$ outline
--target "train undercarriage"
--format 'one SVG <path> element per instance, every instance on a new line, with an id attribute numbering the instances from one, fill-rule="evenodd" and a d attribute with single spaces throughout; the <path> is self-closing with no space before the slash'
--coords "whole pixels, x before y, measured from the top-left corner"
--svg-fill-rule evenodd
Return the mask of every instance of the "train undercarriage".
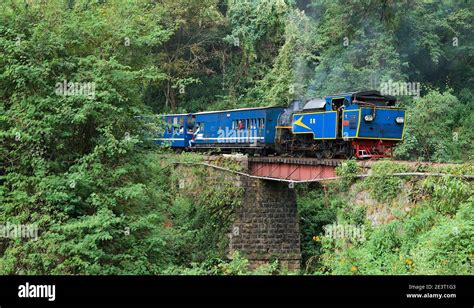
<path id="1" fill-rule="evenodd" d="M 359 159 L 366 159 L 392 157 L 392 148 L 395 142 L 388 140 L 366 139 L 327 139 L 317 140 L 313 138 L 312 134 L 292 134 L 290 130 L 286 129 L 279 129 L 277 134 L 276 147 L 276 152 L 281 155 L 285 155 L 303 157 L 315 157 L 319 159 L 326 158 L 326 159 L 339 158 L 348 158 L 355 157 Z"/>
<path id="2" fill-rule="evenodd" d="M 250 143 L 246 144 L 238 143 L 222 143 L 217 146 L 214 144 L 208 144 L 204 145 L 196 144 L 191 148 L 184 149 L 190 151 L 206 152 L 215 154 L 222 153 L 233 153 L 237 152 L 252 155 L 266 156 L 269 155 L 278 155 L 296 157 L 313 157 L 319 159 L 328 159 L 339 158 L 346 159 L 354 157 L 358 159 L 372 159 L 392 157 L 392 149 L 397 141 L 373 139 L 324 139 L 318 140 L 314 139 L 312 134 L 294 134 L 288 129 L 278 129 L 274 147 L 259 143 Z"/>

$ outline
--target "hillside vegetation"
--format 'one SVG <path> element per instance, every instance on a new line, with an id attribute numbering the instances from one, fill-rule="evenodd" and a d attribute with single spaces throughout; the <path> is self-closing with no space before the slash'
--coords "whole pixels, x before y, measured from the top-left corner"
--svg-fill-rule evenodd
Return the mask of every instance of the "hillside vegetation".
<path id="1" fill-rule="evenodd" d="M 298 203 L 301 219 L 301 236 L 303 259 L 306 266 L 304 271 L 309 274 L 367 274 L 371 275 L 394 274 L 472 275 L 474 271 L 474 222 L 474 212 L 473 183 L 455 175 L 470 174 L 474 172 L 472 165 L 448 167 L 433 167 L 418 171 L 452 174 L 452 177 L 408 177 L 390 176 L 389 174 L 410 171 L 406 166 L 387 161 L 379 162 L 373 166 L 371 176 L 360 180 L 355 180 L 353 176 L 359 172 L 355 161 L 349 161 L 338 168 L 338 172 L 344 179 L 318 190 L 310 187 L 302 188 L 299 192 L 300 197 Z M 349 226 L 359 232 L 340 231 L 337 226 Z M 336 232 L 328 232 L 323 228 L 329 225 L 336 226 Z"/>
<path id="2" fill-rule="evenodd" d="M 398 95 L 400 105 L 408 111 L 406 139 L 396 150 L 397 158 L 471 163 L 473 158 L 474 56 L 473 33 L 474 1 L 361 1 L 257 0 L 253 1 L 221 0 L 57 0 L 47 1 L 3 0 L 0 13 L 0 223 L 38 226 L 38 238 L 0 238 L 0 274 L 83 274 L 246 273 L 244 257 L 235 255 L 234 261 L 223 260 L 216 231 L 228 199 L 211 191 L 206 199 L 176 198 L 168 169 L 161 164 L 168 159 L 199 160 L 195 155 L 176 156 L 143 141 L 142 126 L 135 116 L 169 112 L 189 112 L 248 106 L 286 105 L 290 100 L 365 89 L 378 89 L 382 82 L 408 82 L 420 85 L 420 95 Z M 369 179 L 352 184 L 345 183 L 347 189 L 328 191 L 323 199 L 320 191 L 302 191 L 300 197 L 304 255 L 311 273 L 472 273 L 472 201 L 470 184 L 455 178 L 430 178 L 423 180 Z M 311 240 L 320 234 L 322 223 L 348 220 L 367 225 L 366 242 L 355 244 Z M 367 199 L 369 207 L 353 206 L 350 197 L 360 191 L 382 191 L 381 200 Z M 383 205 L 392 218 L 382 224 L 372 225 L 365 220 L 369 211 L 379 211 Z M 407 203 L 395 203 L 400 190 L 412 192 Z M 272 265 L 261 272 L 276 272 L 276 265 Z M 458 233 L 450 235 L 455 226 Z"/>

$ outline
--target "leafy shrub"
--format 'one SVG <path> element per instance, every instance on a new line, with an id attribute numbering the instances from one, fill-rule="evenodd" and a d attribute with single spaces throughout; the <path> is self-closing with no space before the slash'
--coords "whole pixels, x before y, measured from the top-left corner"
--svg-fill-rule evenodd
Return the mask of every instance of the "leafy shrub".
<path id="1" fill-rule="evenodd" d="M 364 182 L 366 186 L 370 191 L 373 198 L 379 201 L 389 202 L 395 198 L 399 193 L 402 188 L 402 185 L 404 182 L 403 178 L 396 176 L 390 176 L 394 173 L 400 173 L 405 172 L 409 169 L 407 167 L 401 164 L 393 163 L 389 161 L 381 161 L 374 164 L 371 168 L 371 174 Z"/>
<path id="2" fill-rule="evenodd" d="M 460 137 L 459 124 L 459 117 L 467 117 L 469 113 L 465 113 L 464 107 L 451 91 L 441 92 L 432 89 L 426 96 L 413 101 L 413 104 L 409 105 L 406 110 L 407 115 L 405 139 L 401 144 L 396 147 L 395 154 L 397 158 L 403 159 L 407 159 L 411 158 L 419 160 L 450 161 L 457 161 L 465 157 L 464 153 L 472 150 L 472 146 L 465 141 L 467 130 L 461 129 L 462 134 Z"/>
<path id="3" fill-rule="evenodd" d="M 193 262 L 190 268 L 171 266 L 164 271 L 164 274 L 195 275 L 270 275 L 279 273 L 278 267 L 279 265 L 277 259 L 273 262 L 259 266 L 254 270 L 249 270 L 249 260 L 242 256 L 240 252 L 235 251 L 230 258 L 230 260 L 224 260 L 217 258 L 211 258 L 199 263 Z"/>
<path id="4" fill-rule="evenodd" d="M 340 166 L 336 167 L 336 174 L 339 176 L 343 177 L 342 182 L 341 180 L 342 185 L 342 189 L 347 189 L 354 181 L 357 177 L 357 176 L 360 172 L 360 168 L 357 163 L 356 159 L 352 159 L 350 160 L 344 161 Z"/>
<path id="5" fill-rule="evenodd" d="M 432 204 L 435 208 L 437 210 L 444 214 L 455 214 L 461 202 L 469 197 L 472 193 L 472 187 L 461 179 L 455 177 L 445 176 L 447 177 L 442 177 L 434 178 L 436 177 L 428 178 L 424 183 L 424 187 L 432 197 Z"/>
<path id="6" fill-rule="evenodd" d="M 413 250 L 413 257 L 415 269 L 415 273 L 422 274 L 429 274 L 438 275 L 443 274 L 470 275 L 474 274 L 474 236 L 474 200 L 471 196 L 470 202 L 461 205 L 454 219 L 444 218 L 441 222 L 428 232 L 420 237 L 420 242 Z"/>
<path id="7" fill-rule="evenodd" d="M 336 204 L 330 196 L 325 196 L 325 194 L 318 189 L 309 191 L 299 192 L 299 196 L 297 200 L 298 204 L 298 211 L 300 219 L 300 238 L 302 254 L 302 264 L 306 264 L 310 257 L 319 255 L 321 252 L 321 244 L 317 238 L 324 232 L 323 226 L 331 224 L 336 220 Z"/>

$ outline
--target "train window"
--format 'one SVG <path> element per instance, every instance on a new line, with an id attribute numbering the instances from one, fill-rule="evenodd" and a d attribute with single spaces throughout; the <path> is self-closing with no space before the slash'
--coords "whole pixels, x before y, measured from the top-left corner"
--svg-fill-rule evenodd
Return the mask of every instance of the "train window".
<path id="1" fill-rule="evenodd" d="M 194 126 L 195 120 L 195 118 L 194 117 L 189 117 L 187 121 L 187 127 L 188 131 L 190 130 L 191 132 Z"/>
<path id="2" fill-rule="evenodd" d="M 341 107 L 344 103 L 344 98 L 338 98 L 336 99 L 332 99 L 332 109 L 334 110 L 338 110 L 340 106 Z"/>
<path id="3" fill-rule="evenodd" d="M 172 131 L 172 120 L 173 119 L 169 118 L 167 120 L 167 133 L 171 133 Z"/>
<path id="4" fill-rule="evenodd" d="M 195 132 L 199 126 L 199 131 L 201 132 L 203 131 L 205 127 L 205 123 L 203 122 L 197 122 L 195 129 Z"/>

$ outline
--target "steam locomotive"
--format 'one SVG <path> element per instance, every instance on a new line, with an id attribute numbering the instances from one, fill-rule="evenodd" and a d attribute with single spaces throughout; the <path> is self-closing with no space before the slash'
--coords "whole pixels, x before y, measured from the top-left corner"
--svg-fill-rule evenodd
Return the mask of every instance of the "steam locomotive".
<path id="1" fill-rule="evenodd" d="M 393 96 L 383 95 L 377 91 L 361 91 L 327 96 L 323 99 L 311 99 L 304 102 L 299 100 L 292 101 L 287 108 L 281 107 L 264 107 L 180 114 L 171 114 L 159 116 L 164 123 L 164 130 L 147 137 L 160 145 L 167 145 L 174 149 L 191 150 L 218 150 L 222 152 L 238 152 L 265 155 L 273 154 L 306 157 L 327 158 L 344 158 L 355 157 L 359 159 L 390 157 L 394 145 L 403 139 L 405 127 L 405 110 L 394 107 L 396 100 Z"/>

